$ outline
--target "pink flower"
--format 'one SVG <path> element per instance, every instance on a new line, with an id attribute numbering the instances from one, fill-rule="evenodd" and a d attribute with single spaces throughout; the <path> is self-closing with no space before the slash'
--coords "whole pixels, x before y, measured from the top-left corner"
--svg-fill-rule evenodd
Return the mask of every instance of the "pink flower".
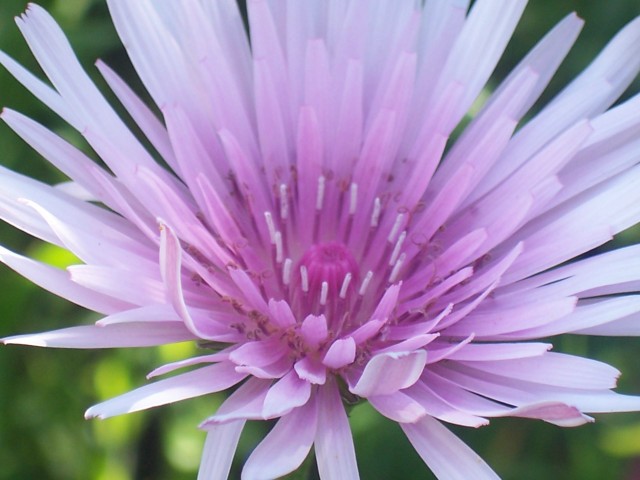
<path id="1" fill-rule="evenodd" d="M 237 387 L 219 409 L 200 426 L 208 432 L 199 478 L 225 478 L 246 420 L 280 419 L 244 465 L 244 479 L 274 478 L 295 470 L 314 447 L 321 479 L 358 479 L 356 459 L 343 399 L 366 400 L 383 415 L 397 421 L 429 468 L 440 478 L 496 478 L 492 470 L 439 422 L 478 427 L 492 417 L 519 416 L 572 427 L 592 420 L 587 413 L 640 410 L 640 398 L 613 393 L 619 371 L 595 360 L 550 352 L 551 344 L 531 341 L 560 334 L 639 335 L 640 287 L 640 247 L 634 246 L 567 263 L 640 220 L 640 174 L 637 151 L 640 128 L 640 95 L 609 109 L 640 70 L 640 19 L 629 24 L 585 71 L 529 122 L 521 122 L 574 42 L 583 22 L 574 15 L 567 16 L 520 62 L 455 142 L 450 136 L 485 86 L 526 4 L 521 0 L 478 0 L 467 14 L 467 1 L 281 1 L 249 0 L 250 45 L 234 0 L 165 2 L 108 0 L 113 20 L 137 71 L 163 116 L 162 123 L 113 71 L 98 61 L 99 70 L 156 152 L 150 152 L 115 113 L 79 65 L 60 29 L 46 12 L 33 4 L 17 22 L 53 89 L 2 53 L 0 61 L 26 88 L 82 134 L 104 163 L 104 168 L 36 122 L 8 108 L 2 116 L 8 125 L 73 181 L 63 188 L 49 186 L 5 169 L 0 169 L 0 217 L 44 241 L 67 248 L 85 263 L 61 271 L 2 248 L 0 259 L 20 274 L 68 300 L 105 315 L 97 324 L 3 339 L 5 343 L 74 348 L 139 347 L 191 340 L 218 347 L 216 352 L 158 368 L 150 377 L 193 366 L 197 368 L 156 382 L 90 408 L 86 416 L 104 418 Z"/>

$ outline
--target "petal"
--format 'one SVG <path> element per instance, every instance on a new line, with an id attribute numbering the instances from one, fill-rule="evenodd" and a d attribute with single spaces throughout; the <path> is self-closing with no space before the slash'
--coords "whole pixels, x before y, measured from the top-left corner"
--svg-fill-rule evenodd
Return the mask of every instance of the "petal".
<path id="1" fill-rule="evenodd" d="M 305 342 L 310 348 L 314 349 L 318 347 L 318 345 L 326 339 L 328 335 L 327 321 L 325 315 L 309 315 L 304 319 L 300 328 L 300 333 Z"/>
<path id="2" fill-rule="evenodd" d="M 182 265 L 182 250 L 178 239 L 172 229 L 165 225 L 161 225 L 160 248 L 160 267 L 163 280 L 166 288 L 166 294 L 175 311 L 183 321 L 189 330 L 202 339 L 207 339 L 216 340 L 218 332 L 214 331 L 208 328 L 209 322 L 197 321 L 190 313 L 185 302 L 183 293 L 181 273 Z"/>
<path id="3" fill-rule="evenodd" d="M 604 389 L 615 388 L 617 379 L 620 374 L 618 370 L 604 363 L 589 359 L 575 356 L 551 352 L 547 352 L 543 355 L 526 358 L 519 358 L 500 361 L 461 361 L 460 364 L 497 375 L 529 382 L 568 388 L 587 389 Z"/>
<path id="4" fill-rule="evenodd" d="M 20 255 L 10 251 L 0 246 L 0 261 L 18 273 L 39 286 L 59 296 L 67 299 L 79 305 L 101 313 L 114 313 L 124 310 L 130 309 L 132 305 L 123 301 L 105 295 L 71 281 L 68 272 L 56 268 Z"/>
<path id="5" fill-rule="evenodd" d="M 245 421 L 236 421 L 221 425 L 211 426 L 207 428 L 207 435 L 200 464 L 197 480 L 206 480 L 228 478 L 235 452 Z"/>
<path id="6" fill-rule="evenodd" d="M 326 380 L 326 367 L 316 360 L 309 357 L 305 357 L 295 363 L 294 368 L 296 372 L 301 379 L 314 384 L 324 384 Z"/>
<path id="7" fill-rule="evenodd" d="M 397 422 L 404 423 L 414 423 L 427 414 L 426 410 L 417 402 L 407 395 L 401 392 L 396 392 L 390 395 L 371 396 L 367 398 L 371 405 L 383 415 Z"/>
<path id="8" fill-rule="evenodd" d="M 264 367 L 278 361 L 287 355 L 288 351 L 287 347 L 280 342 L 278 338 L 269 338 L 266 340 L 247 342 L 235 349 L 230 355 L 230 360 L 240 366 L 245 366 Z"/>
<path id="9" fill-rule="evenodd" d="M 227 360 L 229 355 L 229 349 L 212 354 L 187 358 L 187 359 L 166 364 L 153 370 L 147 375 L 147 379 L 149 379 L 169 373 L 175 370 L 194 365 L 198 365 L 204 363 L 218 363 Z"/>
<path id="10" fill-rule="evenodd" d="M 269 309 L 267 304 L 257 287 L 255 282 L 251 279 L 247 273 L 242 270 L 235 268 L 229 268 L 228 271 L 230 276 L 241 292 L 243 292 L 244 298 L 250 307 L 265 315 L 269 315 Z"/>
<path id="11" fill-rule="evenodd" d="M 510 416 L 537 419 L 541 419 L 549 423 L 564 427 L 573 427 L 583 425 L 595 420 L 583 414 L 578 408 L 559 402 L 541 402 L 534 404 L 526 405 L 516 408 L 502 416 Z"/>
<path id="12" fill-rule="evenodd" d="M 315 438 L 315 450 L 320 478 L 335 480 L 358 480 L 359 477 L 352 437 L 347 416 L 342 403 L 336 383 L 332 380 L 325 385 L 319 388 L 317 401 L 318 405 L 318 426 Z"/>
<path id="13" fill-rule="evenodd" d="M 309 400 L 311 393 L 311 384 L 308 382 L 299 378 L 296 372 L 292 370 L 274 384 L 269 390 L 264 400 L 263 413 L 263 418 L 272 418 L 281 416 L 289 413 L 292 409 L 302 406 Z"/>
<path id="14" fill-rule="evenodd" d="M 200 424 L 200 428 L 208 429 L 211 425 L 222 424 L 238 420 L 257 419 L 262 419 L 262 412 L 263 406 L 271 381 L 255 378 L 250 378 L 244 383 L 224 401 L 215 414 L 205 420 Z"/>
<path id="15" fill-rule="evenodd" d="M 426 415 L 416 423 L 410 424 L 401 424 L 401 427 L 418 453 L 427 465 L 440 480 L 467 480 L 471 478 L 478 480 L 490 479 L 499 480 L 498 476 L 493 471 L 478 455 L 436 420 Z"/>
<path id="16" fill-rule="evenodd" d="M 157 406 L 224 390 L 236 384 L 246 376 L 236 372 L 233 364 L 225 362 L 206 367 L 150 384 L 94 406 L 87 410 L 84 417 L 89 418 L 97 417 L 102 419 L 126 413 L 147 409 Z"/>
<path id="17" fill-rule="evenodd" d="M 155 304 L 141 307 L 116 313 L 105 317 L 97 321 L 96 325 L 101 327 L 110 325 L 143 322 L 147 322 L 151 323 L 158 322 L 182 322 L 170 305 Z"/>
<path id="18" fill-rule="evenodd" d="M 350 364 L 355 360 L 356 350 L 356 344 L 352 337 L 348 337 L 343 339 L 338 339 L 331 344 L 322 361 L 324 365 L 332 369 L 338 369 Z"/>
<path id="19" fill-rule="evenodd" d="M 105 326 L 96 326 L 92 325 L 73 327 L 41 333 L 20 335 L 5 338 L 0 341 L 5 344 L 16 344 L 55 348 L 74 348 L 87 349 L 106 348 L 143 347 L 160 345 L 196 339 L 184 326 L 181 322 L 161 322 L 154 324 L 137 322 L 139 323 L 120 324 Z"/>
<path id="20" fill-rule="evenodd" d="M 425 350 L 411 352 L 389 353 L 378 355 L 372 358 L 367 364 L 361 376 L 357 382 L 350 390 L 354 394 L 364 397 L 375 395 L 387 395 L 412 385 L 417 381 L 425 366 L 427 355 Z"/>
<path id="21" fill-rule="evenodd" d="M 246 461 L 242 473 L 242 480 L 257 480 L 261 479 L 268 480 L 286 475 L 300 466 L 308 454 L 314 441 L 318 419 L 315 397 L 311 397 L 310 401 L 280 419 L 269 433 L 259 444 Z"/>
<path id="22" fill-rule="evenodd" d="M 473 343 L 466 346 L 462 349 L 448 356 L 449 360 L 491 361 L 540 356 L 544 354 L 552 348 L 552 344 L 540 343 Z"/>
<path id="23" fill-rule="evenodd" d="M 287 328 L 296 324 L 296 320 L 295 316 L 292 311 L 290 306 L 287 302 L 283 300 L 277 301 L 273 299 L 270 299 L 268 304 L 270 313 L 271 313 L 270 317 L 278 327 Z"/>

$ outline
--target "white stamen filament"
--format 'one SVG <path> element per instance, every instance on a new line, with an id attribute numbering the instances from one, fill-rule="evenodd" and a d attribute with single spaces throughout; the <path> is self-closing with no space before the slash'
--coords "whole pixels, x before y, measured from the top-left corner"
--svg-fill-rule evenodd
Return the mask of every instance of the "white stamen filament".
<path id="1" fill-rule="evenodd" d="M 284 262 L 283 268 L 282 277 L 283 284 L 288 286 L 290 283 L 291 275 L 292 263 L 293 263 L 291 258 L 287 258 Z"/>
<path id="2" fill-rule="evenodd" d="M 357 205 L 358 185 L 355 183 L 351 183 L 350 190 L 349 214 L 350 215 L 354 215 L 357 207 Z"/>
<path id="3" fill-rule="evenodd" d="M 321 175 L 318 179 L 317 193 L 316 202 L 316 210 L 321 210 L 323 205 L 324 196 L 325 188 L 325 177 Z"/>
<path id="4" fill-rule="evenodd" d="M 394 265 L 396 262 L 400 253 L 400 251 L 404 242 L 406 238 L 407 234 L 406 230 L 400 234 L 400 235 L 396 243 L 390 258 L 389 265 L 390 266 Z"/>
<path id="5" fill-rule="evenodd" d="M 309 290 L 308 272 L 306 266 L 302 265 L 300 268 L 301 284 L 302 291 L 306 294 Z"/>
<path id="6" fill-rule="evenodd" d="M 343 281 L 339 295 L 340 298 L 345 299 L 346 297 L 348 288 L 352 279 L 352 273 L 348 272 L 345 276 Z"/>
<path id="7" fill-rule="evenodd" d="M 278 263 L 282 263 L 284 258 L 283 245 L 282 234 L 279 230 L 275 234 L 276 257 L 276 262 Z"/>
<path id="8" fill-rule="evenodd" d="M 394 284 L 399 274 L 401 268 L 406 258 L 406 253 L 403 253 L 399 258 L 395 264 L 393 269 L 389 277 L 389 282 Z"/>
<path id="9" fill-rule="evenodd" d="M 359 293 L 360 297 L 364 295 L 371 280 L 373 275 L 373 271 L 368 271 L 364 278 L 358 293 Z"/>
<path id="10" fill-rule="evenodd" d="M 288 201 L 287 188 L 286 184 L 281 184 L 279 189 L 280 197 L 280 215 L 283 220 L 285 220 L 288 218 L 289 208 Z"/>
<path id="11" fill-rule="evenodd" d="M 325 306 L 327 302 L 328 292 L 329 287 L 328 282 L 324 281 L 323 281 L 321 285 L 320 304 Z"/>
<path id="12" fill-rule="evenodd" d="M 405 214 L 401 213 L 397 215 L 396 220 L 392 228 L 388 237 L 388 240 L 390 243 L 395 241 L 395 238 L 399 231 L 404 220 L 404 218 Z"/>
<path id="13" fill-rule="evenodd" d="M 381 212 L 382 206 L 379 197 L 376 197 L 374 201 L 374 206 L 371 218 L 370 226 L 374 228 L 378 226 L 379 219 Z"/>
<path id="14" fill-rule="evenodd" d="M 270 237 L 271 245 L 275 244 L 275 236 L 276 230 L 275 226 L 271 212 L 265 210 L 264 214 L 269 233 Z"/>

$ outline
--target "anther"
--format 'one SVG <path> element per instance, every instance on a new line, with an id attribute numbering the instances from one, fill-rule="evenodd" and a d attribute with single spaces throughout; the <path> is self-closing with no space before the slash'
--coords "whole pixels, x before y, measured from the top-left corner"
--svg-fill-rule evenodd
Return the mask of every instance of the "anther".
<path id="1" fill-rule="evenodd" d="M 364 278 L 359 290 L 358 294 L 363 297 L 371 280 L 373 276 L 373 272 L 372 271 L 368 271 Z"/>
<path id="2" fill-rule="evenodd" d="M 355 183 L 351 183 L 350 188 L 349 214 L 350 216 L 354 215 L 357 207 L 357 205 L 358 185 Z"/>
<path id="3" fill-rule="evenodd" d="M 406 258 L 406 255 L 407 254 L 403 253 L 396 262 L 389 277 L 389 283 L 395 283 L 399 274 L 401 268 Z"/>
<path id="4" fill-rule="evenodd" d="M 345 299 L 346 298 L 348 289 L 353 276 L 351 272 L 350 272 L 345 275 L 341 288 L 339 295 L 341 299 Z"/>
<path id="5" fill-rule="evenodd" d="M 287 188 L 286 184 L 281 184 L 279 189 L 280 203 L 280 217 L 285 221 L 288 217 L 289 207 L 288 203 L 288 199 Z"/>
<path id="6" fill-rule="evenodd" d="M 290 284 L 291 276 L 292 263 L 293 263 L 291 258 L 286 258 L 283 265 L 282 278 L 283 284 L 288 286 Z"/>
<path id="7" fill-rule="evenodd" d="M 323 281 L 321 285 L 320 302 L 321 305 L 326 305 L 329 291 L 329 286 L 328 282 L 324 281 Z"/>
<path id="8" fill-rule="evenodd" d="M 320 176 L 318 179 L 317 191 L 316 202 L 316 210 L 321 210 L 323 205 L 324 196 L 325 190 L 325 186 L 326 180 L 324 176 Z"/>
<path id="9" fill-rule="evenodd" d="M 264 214 L 270 237 L 270 241 L 272 245 L 275 244 L 275 236 L 276 230 L 274 221 L 271 212 L 265 210 Z"/>
<path id="10" fill-rule="evenodd" d="M 375 197 L 374 204 L 370 225 L 373 229 L 374 228 L 378 226 L 379 219 L 381 212 L 382 207 L 381 202 L 379 197 Z"/>
<path id="11" fill-rule="evenodd" d="M 405 240 L 407 235 L 407 231 L 403 231 L 400 235 L 395 245 L 389 261 L 389 266 L 393 266 L 396 262 L 400 253 L 400 251 Z"/>
<path id="12" fill-rule="evenodd" d="M 306 266 L 302 265 L 300 268 L 301 286 L 302 291 L 306 293 L 309 291 L 309 285 L 308 272 Z"/>
<path id="13" fill-rule="evenodd" d="M 282 234 L 279 230 L 275 234 L 276 257 L 276 262 L 278 263 L 282 263 L 284 258 L 283 245 Z"/>
<path id="14" fill-rule="evenodd" d="M 395 241 L 395 238 L 399 231 L 401 227 L 404 220 L 405 214 L 401 213 L 397 215 L 396 220 L 389 234 L 388 239 L 390 243 Z"/>

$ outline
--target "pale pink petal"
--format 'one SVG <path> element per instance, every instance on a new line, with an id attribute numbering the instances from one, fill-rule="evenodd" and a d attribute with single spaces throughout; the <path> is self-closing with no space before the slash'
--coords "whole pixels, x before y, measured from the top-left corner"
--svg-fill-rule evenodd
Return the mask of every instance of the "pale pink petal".
<path id="1" fill-rule="evenodd" d="M 269 302 L 269 310 L 271 313 L 271 318 L 280 326 L 284 328 L 290 327 L 296 324 L 296 318 L 292 311 L 288 303 L 283 300 L 278 301 L 271 299 Z"/>
<path id="2" fill-rule="evenodd" d="M 286 355 L 288 351 L 285 345 L 284 345 L 276 339 L 269 339 L 262 341 L 247 342 L 235 349 L 230 355 L 230 360 L 238 365 L 247 366 L 263 367 L 271 364 L 279 360 Z"/>
<path id="3" fill-rule="evenodd" d="M 403 430 L 420 456 L 439 479 L 445 480 L 465 480 L 472 478 L 480 480 L 487 479 L 500 479 L 490 467 L 474 452 L 436 420 L 429 416 L 425 416 L 415 424 L 400 424 Z"/>
<path id="4" fill-rule="evenodd" d="M 350 391 L 357 395 L 365 397 L 373 395 L 387 395 L 408 387 L 415 383 L 421 374 L 426 362 L 427 356 L 426 350 L 421 351 L 381 354 L 374 357 L 368 362 L 362 374 L 356 384 L 350 387 Z"/>
<path id="5" fill-rule="evenodd" d="M 232 364 L 224 362 L 189 372 L 142 387 L 96 405 L 87 410 L 84 417 L 89 418 L 97 417 L 102 419 L 122 414 L 146 409 L 178 401 L 224 390 L 240 382 L 246 376 L 236 372 Z"/>
<path id="6" fill-rule="evenodd" d="M 197 479 L 200 480 L 210 480 L 216 478 L 227 478 L 229 473 L 238 442 L 245 423 L 244 421 L 236 421 L 221 425 L 216 425 L 207 427 L 207 434 Z"/>
<path id="7" fill-rule="evenodd" d="M 73 327 L 41 333 L 20 335 L 6 338 L 0 340 L 3 344 L 16 344 L 55 348 L 80 348 L 85 349 L 104 348 L 139 347 L 153 346 L 186 341 L 195 339 L 194 335 L 186 329 L 181 322 L 161 322 L 152 326 L 146 323 L 133 323 L 104 326 L 93 326 L 93 325 Z"/>
<path id="8" fill-rule="evenodd" d="M 462 361 L 461 364 L 490 373 L 511 378 L 548 385 L 554 385 L 568 388 L 601 389 L 615 388 L 617 379 L 620 374 L 618 370 L 606 364 L 585 358 L 551 352 L 547 352 L 543 355 L 527 358 L 520 358 L 497 361 Z"/>
<path id="9" fill-rule="evenodd" d="M 320 477 L 324 479 L 349 480 L 358 480 L 359 476 L 352 437 L 347 416 L 342 403 L 338 389 L 334 380 L 319 388 L 317 395 L 318 425 L 314 441 L 314 445 Z"/>
<path id="10" fill-rule="evenodd" d="M 182 251 L 175 233 L 168 226 L 162 225 L 161 230 L 160 267 L 166 290 L 166 294 L 175 311 L 180 317 L 190 331 L 201 338 L 216 340 L 217 337 L 215 329 L 211 332 L 211 325 L 207 322 L 200 322 L 193 318 L 189 311 L 184 299 L 181 276 L 181 263 Z"/>
<path id="11" fill-rule="evenodd" d="M 73 282 L 67 272 L 19 255 L 0 246 L 0 261 L 41 287 L 86 308 L 103 313 L 113 313 L 130 309 L 133 305 L 124 301 L 109 296 Z"/>
<path id="12" fill-rule="evenodd" d="M 251 480 L 270 479 L 280 477 L 295 470 L 304 460 L 308 454 L 314 441 L 318 421 L 318 417 L 315 398 L 313 396 L 309 402 L 285 415 L 280 419 L 269 433 L 260 443 L 248 458 L 242 472 L 242 479 Z"/>
<path id="13" fill-rule="evenodd" d="M 404 393 L 423 408 L 426 414 L 446 422 L 475 428 L 486 425 L 490 422 L 475 413 L 471 413 L 457 408 L 442 398 L 434 391 L 430 387 L 425 381 L 419 381 L 414 385 L 407 389 Z"/>
<path id="14" fill-rule="evenodd" d="M 582 425 L 594 421 L 592 418 L 585 415 L 577 408 L 560 402 L 542 402 L 537 404 L 527 405 L 513 409 L 503 416 L 512 416 L 526 418 L 541 419 L 549 423 L 564 427 L 573 427 Z"/>
<path id="15" fill-rule="evenodd" d="M 338 339 L 333 342 L 327 351 L 322 361 L 323 364 L 332 369 L 339 369 L 353 362 L 356 354 L 356 344 L 352 337 L 348 337 L 343 339 Z"/>
<path id="16" fill-rule="evenodd" d="M 147 379 L 149 379 L 166 374 L 185 367 L 205 363 L 219 363 L 228 360 L 229 353 L 228 349 L 213 354 L 194 357 L 179 361 L 166 364 L 153 370 L 147 375 Z"/>
<path id="17" fill-rule="evenodd" d="M 295 408 L 304 405 L 309 399 L 311 395 L 311 384 L 308 382 L 299 378 L 296 372 L 292 370 L 274 384 L 269 390 L 265 398 L 263 408 L 263 414 L 264 418 L 275 418 L 286 414 Z"/>
<path id="18" fill-rule="evenodd" d="M 328 334 L 327 321 L 324 315 L 317 316 L 315 315 L 308 315 L 303 321 L 300 327 L 300 333 L 306 344 L 312 348 L 317 348 L 317 346 L 327 338 Z"/>
<path id="19" fill-rule="evenodd" d="M 325 366 L 318 361 L 307 356 L 295 363 L 294 368 L 300 379 L 312 383 L 321 385 L 325 383 L 327 378 L 327 370 Z"/>
<path id="20" fill-rule="evenodd" d="M 245 382 L 223 402 L 215 414 L 201 423 L 200 427 L 206 429 L 213 425 L 220 424 L 224 424 L 238 420 L 255 419 L 261 419 L 264 402 L 272 381 L 255 378 L 250 378 Z"/>
<path id="21" fill-rule="evenodd" d="M 392 420 L 402 423 L 414 423 L 427 414 L 427 411 L 417 402 L 407 395 L 402 392 L 396 392 L 390 395 L 372 396 L 368 397 L 367 399 L 375 409 L 383 415 Z"/>

